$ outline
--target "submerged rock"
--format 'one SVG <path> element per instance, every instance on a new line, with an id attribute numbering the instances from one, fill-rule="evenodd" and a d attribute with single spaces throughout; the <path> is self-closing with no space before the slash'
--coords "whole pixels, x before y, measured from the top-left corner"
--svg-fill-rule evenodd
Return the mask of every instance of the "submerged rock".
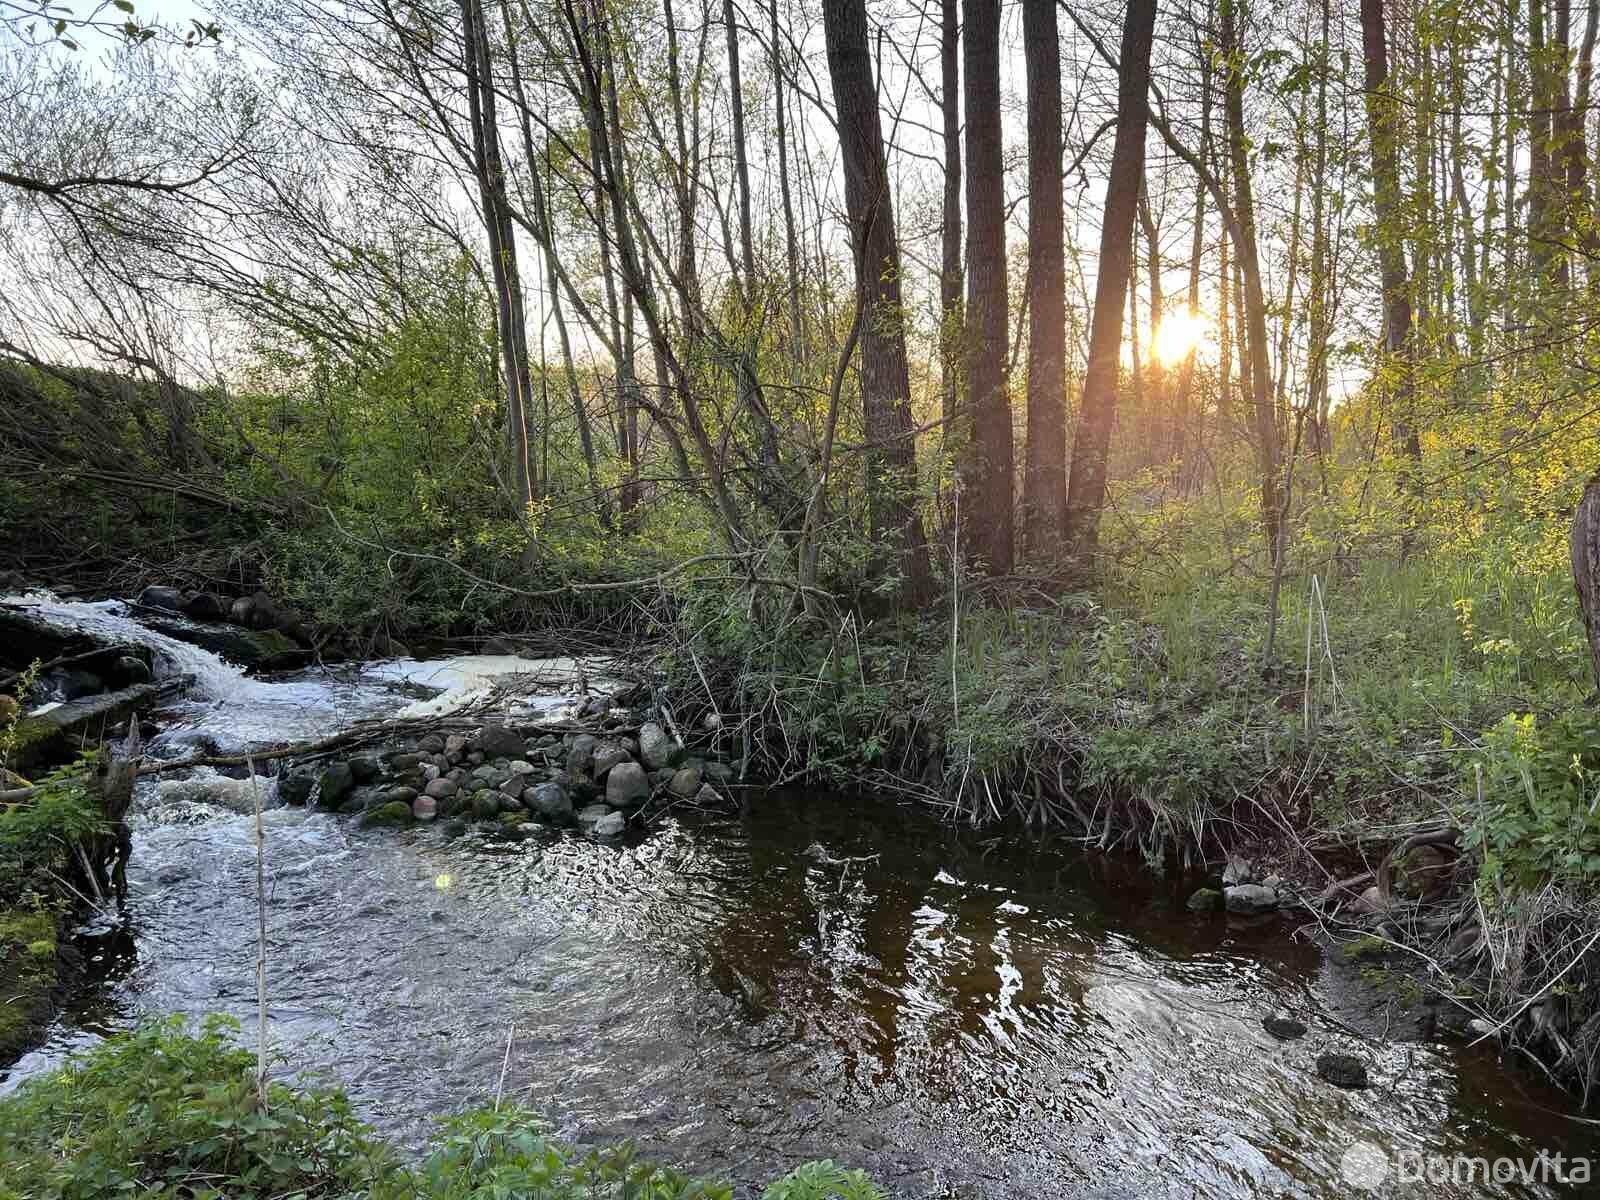
<path id="1" fill-rule="evenodd" d="M 612 811 L 598 820 L 593 827 L 593 835 L 603 838 L 621 836 L 626 830 L 626 820 L 621 813 Z"/>
<path id="2" fill-rule="evenodd" d="M 413 818 L 412 806 L 399 802 L 390 802 L 368 811 L 362 817 L 360 823 L 363 828 L 380 827 L 396 827 L 409 825 Z"/>
<path id="3" fill-rule="evenodd" d="M 1326 1081 L 1347 1089 L 1358 1089 L 1368 1087 L 1370 1081 L 1365 1064 L 1353 1055 L 1330 1051 L 1317 1055 L 1316 1064 L 1317 1075 Z"/>
<path id="4" fill-rule="evenodd" d="M 552 782 L 541 784 L 524 794 L 524 802 L 536 813 L 547 820 L 563 822 L 573 820 L 574 810 L 568 791 L 559 784 Z"/>
<path id="5" fill-rule="evenodd" d="M 1276 1015 L 1268 1015 L 1263 1021 L 1264 1030 L 1276 1039 L 1285 1041 L 1298 1039 L 1307 1033 L 1307 1025 L 1295 1019 Z"/>
<path id="6" fill-rule="evenodd" d="M 1229 913 L 1244 915 L 1256 914 L 1274 911 L 1278 905 L 1277 893 L 1272 889 L 1260 884 L 1242 884 L 1228 887 L 1222 891 L 1226 908 Z"/>
<path id="7" fill-rule="evenodd" d="M 324 769 L 319 778 L 320 802 L 324 807 L 333 808 L 338 806 L 353 787 L 355 779 L 351 766 L 345 762 L 332 762 Z"/>
<path id="8" fill-rule="evenodd" d="M 312 772 L 302 769 L 295 769 L 278 776 L 277 791 L 279 799 L 289 805 L 303 805 L 307 803 L 316 784 L 316 777 Z"/>
<path id="9" fill-rule="evenodd" d="M 580 827 L 590 831 L 599 821 L 612 814 L 612 809 L 603 804 L 592 804 L 584 807 L 576 813 L 576 819 Z"/>

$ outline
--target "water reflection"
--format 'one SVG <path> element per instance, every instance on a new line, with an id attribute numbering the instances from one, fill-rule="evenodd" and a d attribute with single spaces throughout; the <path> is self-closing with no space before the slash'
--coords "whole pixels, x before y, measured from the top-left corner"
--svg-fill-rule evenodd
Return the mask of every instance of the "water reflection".
<path id="1" fill-rule="evenodd" d="M 296 1070 L 331 1074 L 386 1132 L 420 1145 L 432 1117 L 492 1095 L 511 1039 L 507 1091 L 550 1113 L 564 1134 L 584 1140 L 630 1136 L 692 1168 L 753 1185 L 808 1157 L 833 1156 L 871 1169 L 900 1196 L 1347 1196 L 1339 1159 L 1358 1136 L 1389 1146 L 1488 1155 L 1581 1150 L 1584 1136 L 1535 1108 L 1565 1103 L 1550 1093 L 1523 1098 L 1485 1061 L 1433 1045 L 1365 1046 L 1378 1086 L 1345 1093 L 1315 1079 L 1314 1055 L 1347 1037 L 1305 1005 L 1336 1002 L 1321 956 L 1273 926 L 1234 926 L 1184 913 L 1181 893 L 1120 862 L 978 838 L 893 809 L 815 797 L 768 798 L 743 819 L 671 824 L 620 849 L 548 832 L 517 843 L 358 831 L 339 818 L 287 810 L 270 812 L 272 1034 Z M 139 956 L 115 986 L 112 1024 L 139 1010 L 254 1014 L 253 846 L 249 819 L 196 805 L 179 824 L 170 801 L 139 829 L 132 873 Z M 1298 1007 L 1314 1029 L 1302 1043 L 1278 1044 L 1260 1029 L 1261 1016 Z M 24 1065 L 35 1070 L 75 1036 L 65 1027 L 56 1045 Z"/>

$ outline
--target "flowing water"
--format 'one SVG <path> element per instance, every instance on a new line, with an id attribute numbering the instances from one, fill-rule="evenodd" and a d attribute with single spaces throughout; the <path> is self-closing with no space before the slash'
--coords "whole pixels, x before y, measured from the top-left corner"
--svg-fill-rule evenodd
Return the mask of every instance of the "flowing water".
<path id="1" fill-rule="evenodd" d="M 868 1168 L 896 1197 L 1345 1197 L 1358 1194 L 1340 1172 L 1348 1148 L 1364 1140 L 1384 1153 L 1519 1159 L 1595 1152 L 1600 1143 L 1563 1097 L 1477 1051 L 1430 1040 L 1382 1040 L 1390 1004 L 1277 922 L 1247 923 L 1187 914 L 1183 889 L 1117 860 L 945 826 L 887 803 L 809 795 L 758 797 L 741 817 L 669 820 L 621 846 L 548 830 L 517 842 L 437 830 L 360 832 L 348 818 L 277 807 L 268 813 L 270 1035 L 294 1070 L 345 1086 L 365 1116 L 406 1146 L 422 1147 L 434 1118 L 503 1093 L 543 1110 L 562 1135 L 581 1142 L 634 1138 L 649 1152 L 749 1189 L 808 1157 L 831 1157 Z M 98 945 L 105 981 L 62 1019 L 48 1044 L 16 1066 L 9 1085 L 142 1013 L 226 1011 L 254 1021 L 255 855 L 247 785 L 204 774 L 187 781 L 143 786 L 131 870 L 131 937 Z M 386 663 L 341 678 L 309 671 L 280 680 L 249 680 L 182 644 L 149 641 L 168 668 L 200 677 L 194 696 L 165 714 L 157 754 L 202 737 L 226 746 L 268 741 L 413 704 L 419 680 L 467 691 L 517 660 L 448 664 Z M 1547 1182 L 1400 1187 L 1397 1195 L 1579 1196 L 1593 1188 Z M 1314 1075 L 1319 1050 L 1355 1047 L 1371 1065 L 1373 1088 L 1342 1092 Z M 1262 1016 L 1288 1010 L 1312 1026 L 1305 1040 L 1279 1044 L 1261 1029 Z M 58 616 L 132 626 L 115 606 L 60 606 Z M 531 708 L 555 712 L 564 699 L 553 694 Z"/>

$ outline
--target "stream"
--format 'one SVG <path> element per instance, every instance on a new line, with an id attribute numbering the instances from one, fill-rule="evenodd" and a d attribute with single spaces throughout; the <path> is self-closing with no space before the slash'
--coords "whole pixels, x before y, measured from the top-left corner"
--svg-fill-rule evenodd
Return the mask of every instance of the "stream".
<path id="1" fill-rule="evenodd" d="M 867 1169 L 893 1197 L 1116 1197 L 1583 1196 L 1597 1186 L 1546 1179 L 1352 1187 L 1342 1169 L 1355 1142 L 1382 1153 L 1532 1161 L 1539 1150 L 1573 1156 L 1600 1145 L 1570 1099 L 1480 1047 L 1384 1032 L 1404 1028 L 1387 997 L 1279 922 L 1188 914 L 1186 881 L 1158 878 L 1132 861 L 1087 854 L 1070 844 L 951 827 L 887 801 L 803 793 L 756 796 L 741 815 L 669 818 L 619 844 L 537 827 L 521 840 L 429 828 L 360 831 L 351 818 L 275 805 L 267 787 L 270 1037 L 291 1071 L 345 1087 L 363 1116 L 407 1148 L 422 1148 L 435 1118 L 503 1094 L 541 1110 L 564 1138 L 587 1143 L 628 1138 L 680 1168 L 736 1181 L 743 1195 L 802 1161 L 825 1156 Z M 47 1042 L 5 1076 L 0 1092 L 143 1014 L 227 1012 L 255 1021 L 255 853 L 250 784 L 202 770 L 187 779 L 139 785 L 127 935 L 82 939 L 98 977 L 59 1018 Z M 549 692 L 528 698 L 523 720 L 570 711 L 570 665 L 504 660 L 395 661 L 254 680 L 204 650 L 140 627 L 119 604 L 45 603 L 42 612 L 154 647 L 159 670 L 195 676 L 188 698 L 160 713 L 151 753 L 166 756 L 318 735 L 353 719 L 402 711 L 430 690 L 470 692 L 495 673 L 544 671 Z M 1317 1078 L 1313 1060 L 1324 1049 L 1355 1049 L 1367 1062 L 1374 1086 L 1346 1092 Z M 1311 1026 L 1305 1039 L 1279 1043 L 1262 1029 L 1262 1017 L 1287 1011 Z"/>

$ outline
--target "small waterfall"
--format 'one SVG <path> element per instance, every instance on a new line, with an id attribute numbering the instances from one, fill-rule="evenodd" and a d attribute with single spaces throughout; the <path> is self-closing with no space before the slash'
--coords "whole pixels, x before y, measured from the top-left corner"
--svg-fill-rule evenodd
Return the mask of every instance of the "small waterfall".
<path id="1" fill-rule="evenodd" d="M 127 615 L 127 605 L 120 601 L 86 602 L 63 602 L 50 597 L 33 595 L 7 599 L 7 603 L 27 607 L 49 623 L 65 630 L 75 630 L 98 638 L 145 646 L 153 651 L 155 676 L 160 677 L 183 675 L 192 677 L 191 698 L 231 702 L 245 699 L 271 686 L 246 678 L 242 669 L 202 648 L 148 628 Z"/>

